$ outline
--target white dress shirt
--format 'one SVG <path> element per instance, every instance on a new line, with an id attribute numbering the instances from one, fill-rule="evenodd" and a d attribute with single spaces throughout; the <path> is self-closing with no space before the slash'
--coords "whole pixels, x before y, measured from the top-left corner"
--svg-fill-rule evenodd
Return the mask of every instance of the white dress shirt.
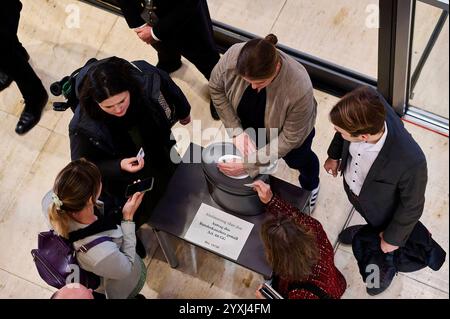
<path id="1" fill-rule="evenodd" d="M 349 148 L 349 152 L 351 156 L 347 162 L 346 168 L 344 172 L 344 178 L 350 189 L 355 195 L 359 195 L 359 194 L 369 171 L 372 165 L 376 159 L 384 144 L 387 136 L 388 131 L 386 121 L 384 124 L 384 132 L 381 138 L 375 144 L 364 142 L 351 142 Z"/>

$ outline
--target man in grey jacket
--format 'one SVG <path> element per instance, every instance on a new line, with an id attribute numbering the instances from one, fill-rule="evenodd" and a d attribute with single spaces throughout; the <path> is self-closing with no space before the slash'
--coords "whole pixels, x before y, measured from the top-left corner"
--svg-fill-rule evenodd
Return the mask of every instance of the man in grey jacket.
<path id="1" fill-rule="evenodd" d="M 330 119 L 337 131 L 328 150 L 328 158 L 323 166 L 327 172 L 335 177 L 340 170 L 344 177 L 344 188 L 350 201 L 371 227 L 378 231 L 380 238 L 380 249 L 388 257 L 394 253 L 398 248 L 405 245 L 412 231 L 422 214 L 425 200 L 424 196 L 427 180 L 427 168 L 426 159 L 421 149 L 404 127 L 402 122 L 397 115 L 378 92 L 368 87 L 361 87 L 344 96 L 334 107 L 330 113 Z M 351 244 L 354 236 L 363 225 L 355 225 L 343 230 L 339 236 L 339 241 L 343 244 Z M 381 280 L 385 290 L 390 283 L 394 273 L 383 279 L 383 272 Z"/>

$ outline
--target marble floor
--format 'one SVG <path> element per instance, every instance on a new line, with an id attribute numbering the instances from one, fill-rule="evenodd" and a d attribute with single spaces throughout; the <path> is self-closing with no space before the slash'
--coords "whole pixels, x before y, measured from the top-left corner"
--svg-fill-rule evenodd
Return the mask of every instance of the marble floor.
<path id="1" fill-rule="evenodd" d="M 34 266 L 30 252 L 37 244 L 37 233 L 48 229 L 40 208 L 41 198 L 51 186 L 56 175 L 70 160 L 67 127 L 72 115 L 70 111 L 60 113 L 52 111 L 50 103 L 61 99 L 52 97 L 38 126 L 22 138 L 13 132 L 24 103 L 17 88 L 14 84 L 0 94 L 0 223 L 0 298 L 48 298 L 55 291 L 41 280 Z M 46 86 L 82 65 L 91 57 L 100 58 L 115 55 L 131 60 L 145 59 L 153 63 L 157 62 L 155 52 L 139 40 L 127 27 L 123 19 L 85 4 L 68 0 L 23 0 L 24 6 L 20 26 L 19 37 L 31 56 L 31 62 Z M 172 237 L 180 264 L 178 268 L 172 269 L 167 263 L 149 227 L 142 227 L 139 234 L 147 246 L 148 256 L 146 260 L 148 279 L 142 293 L 148 298 L 253 298 L 255 289 L 263 280 L 260 275 Z M 448 139 L 406 122 L 407 127 L 424 151 L 428 161 L 429 177 L 424 215 L 421 220 L 429 228 L 437 242 L 448 249 L 449 221 L 449 194 L 448 190 L 449 156 Z M 233 1 L 208 0 L 213 17 L 226 17 L 237 26 L 262 35 L 273 31 L 288 44 L 295 40 L 288 27 L 293 14 L 303 8 L 295 1 L 273 0 L 244 1 L 247 11 L 233 12 Z M 437 299 L 449 298 L 448 259 L 438 273 L 427 269 L 410 274 L 399 274 L 388 290 L 375 298 Z M 321 175 L 321 191 L 314 215 L 323 225 L 332 243 L 336 243 L 337 236 L 350 214 L 351 207 L 343 192 L 340 179 L 331 177 L 323 171 Z M 223 129 L 221 123 L 212 121 L 209 115 L 207 83 L 198 71 L 184 59 L 183 67 L 171 75 L 192 104 L 192 118 L 202 120 L 202 127 L 216 128 L 219 132 Z M 347 279 L 348 286 L 343 298 L 369 298 L 358 272 L 356 262 L 349 248 L 336 244 L 335 263 Z M 326 116 L 338 99 L 317 90 L 315 96 L 319 103 L 314 148 L 322 163 L 326 158 L 326 149 L 334 132 Z M 369 74 L 376 73 L 376 58 L 370 52 L 365 62 L 361 61 L 356 67 Z M 296 173 L 281 163 L 277 176 L 293 183 L 297 181 Z M 325 39 L 313 49 L 322 52 L 332 52 Z M 332 7 L 346 17 L 353 13 L 339 6 L 340 0 Z M 80 17 L 78 26 L 68 15 L 79 9 Z M 351 219 L 350 224 L 359 224 L 360 218 L 356 213 Z M 188 128 L 193 136 L 195 132 L 191 124 Z M 202 144 L 207 145 L 211 139 L 203 139 Z"/>

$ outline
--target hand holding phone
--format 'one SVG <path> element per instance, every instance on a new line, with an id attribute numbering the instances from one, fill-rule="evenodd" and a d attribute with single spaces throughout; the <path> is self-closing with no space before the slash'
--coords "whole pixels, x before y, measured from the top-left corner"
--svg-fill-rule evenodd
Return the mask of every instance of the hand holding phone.
<path id="1" fill-rule="evenodd" d="M 130 197 L 137 192 L 144 193 L 153 189 L 154 179 L 155 178 L 151 177 L 143 180 L 140 180 L 134 183 L 127 186 L 125 197 Z"/>
<path id="2" fill-rule="evenodd" d="M 127 220 L 133 220 L 134 215 L 136 211 L 139 207 L 142 201 L 144 194 L 142 193 L 135 193 L 130 197 L 129 197 L 122 210 L 122 214 L 124 219 Z"/>

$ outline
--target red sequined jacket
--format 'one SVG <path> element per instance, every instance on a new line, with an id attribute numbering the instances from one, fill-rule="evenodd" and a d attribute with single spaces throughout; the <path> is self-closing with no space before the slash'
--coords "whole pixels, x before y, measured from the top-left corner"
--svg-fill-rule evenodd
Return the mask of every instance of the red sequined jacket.
<path id="1" fill-rule="evenodd" d="M 318 246 L 320 253 L 319 261 L 314 267 L 311 274 L 305 281 L 318 287 L 331 298 L 338 299 L 342 296 L 346 288 L 346 282 L 344 277 L 334 264 L 334 253 L 333 248 L 320 222 L 309 216 L 300 212 L 300 210 L 287 203 L 275 195 L 266 207 L 266 211 L 276 216 L 280 213 L 293 217 L 298 224 L 311 228 L 316 235 Z M 320 299 L 316 294 L 304 289 L 294 289 L 288 292 L 288 287 L 292 282 L 285 278 L 279 277 L 278 286 L 274 287 L 284 298 L 293 299 Z"/>

